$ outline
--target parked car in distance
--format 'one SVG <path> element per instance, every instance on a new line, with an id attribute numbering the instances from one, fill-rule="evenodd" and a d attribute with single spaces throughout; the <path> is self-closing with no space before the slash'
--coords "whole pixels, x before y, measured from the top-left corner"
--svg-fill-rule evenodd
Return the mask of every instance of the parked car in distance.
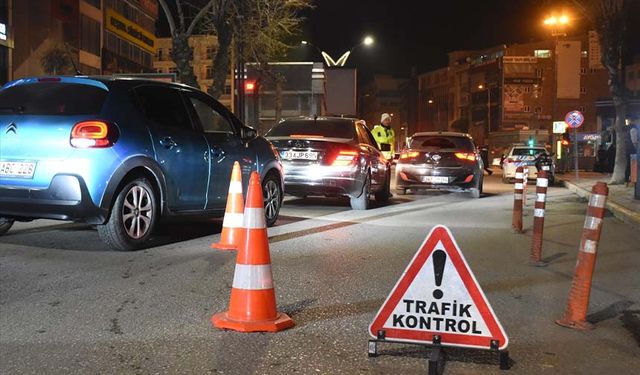
<path id="1" fill-rule="evenodd" d="M 304 117 L 284 120 L 271 129 L 266 136 L 275 146 L 280 154 L 284 168 L 285 193 L 302 197 L 311 195 L 334 196 L 349 196 L 352 209 L 368 209 L 372 193 L 377 201 L 386 202 L 390 196 L 390 164 L 383 156 L 369 130 L 363 122 L 355 119 L 327 117 Z"/>
<path id="2" fill-rule="evenodd" d="M 528 166 L 528 179 L 537 179 L 537 166 L 545 167 L 549 174 L 551 184 L 555 175 L 555 164 L 551 155 L 544 146 L 529 146 L 522 144 L 514 144 L 509 151 L 504 157 L 502 164 L 502 172 L 503 170 L 502 181 L 505 183 L 509 183 L 514 179 L 517 167 L 522 166 Z"/>
<path id="3" fill-rule="evenodd" d="M 429 190 L 466 191 L 476 198 L 480 198 L 483 187 L 483 167 L 481 158 L 471 136 L 465 133 L 449 132 L 421 132 L 413 135 L 406 149 L 402 151 L 397 164 L 395 173 L 396 183 L 396 189 L 399 194 L 406 194 L 407 190 Z"/>
<path id="4" fill-rule="evenodd" d="M 256 170 L 260 173 L 265 194 L 266 222 L 271 226 L 277 219 L 283 196 L 283 173 L 278 154 L 270 143 L 240 121 L 221 104 L 206 94 L 189 86 L 141 79 L 84 76 L 27 78 L 7 83 L 0 91 L 0 235 L 15 221 L 28 221 L 41 218 L 76 221 L 96 224 L 100 238 L 116 250 L 130 250 L 144 247 L 159 219 L 223 217 L 233 162 L 240 161 L 246 187 L 251 171 Z"/>

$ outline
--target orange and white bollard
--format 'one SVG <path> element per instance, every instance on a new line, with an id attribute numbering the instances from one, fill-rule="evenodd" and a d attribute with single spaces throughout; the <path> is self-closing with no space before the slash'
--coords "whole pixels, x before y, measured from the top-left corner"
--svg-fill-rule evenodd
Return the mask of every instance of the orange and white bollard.
<path id="1" fill-rule="evenodd" d="M 560 319 L 555 322 L 561 326 L 583 330 L 595 329 L 594 325 L 586 321 L 590 295 L 593 274 L 595 265 L 598 243 L 601 235 L 602 225 L 605 209 L 605 205 L 609 189 L 606 183 L 602 182 L 598 182 L 593 186 L 582 234 L 577 261 L 569 294 L 567 309 L 564 316 Z"/>
<path id="2" fill-rule="evenodd" d="M 542 261 L 542 254 L 543 234 L 546 199 L 548 184 L 547 171 L 539 171 L 537 175 L 536 184 L 536 196 L 534 208 L 532 246 L 529 264 L 533 266 L 545 266 L 548 264 Z"/>
<path id="3" fill-rule="evenodd" d="M 526 163 L 523 167 L 523 181 L 522 179 L 523 185 L 523 207 L 527 205 L 528 191 L 528 187 L 529 169 Z"/>
<path id="4" fill-rule="evenodd" d="M 522 181 L 523 177 L 523 167 L 517 167 L 515 176 L 514 193 L 513 217 L 512 222 L 512 229 L 517 233 L 523 233 L 523 206 L 522 202 L 523 196 L 523 185 Z"/>

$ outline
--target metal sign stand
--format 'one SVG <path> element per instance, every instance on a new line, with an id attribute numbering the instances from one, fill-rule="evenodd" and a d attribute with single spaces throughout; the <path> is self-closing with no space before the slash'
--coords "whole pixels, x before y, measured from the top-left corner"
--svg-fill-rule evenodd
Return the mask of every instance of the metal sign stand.
<path id="1" fill-rule="evenodd" d="M 578 143 L 577 128 L 575 127 L 573 128 L 574 138 L 574 166 L 576 182 L 577 183 L 579 182 L 579 178 L 578 163 L 579 165 L 578 158 Z"/>
<path id="2" fill-rule="evenodd" d="M 428 358 L 428 375 L 434 375 L 438 374 L 438 369 L 442 362 L 446 360 L 446 354 L 442 344 L 440 335 L 433 335 L 432 345 L 416 344 L 410 344 L 413 345 L 420 345 L 431 349 Z M 486 350 L 494 352 L 498 354 L 499 369 L 504 370 L 510 370 L 510 360 L 508 350 L 499 350 L 500 344 L 499 340 L 491 340 Z M 378 330 L 376 339 L 369 339 L 368 344 L 368 357 L 377 357 L 378 355 L 377 347 L 378 343 L 385 343 L 408 344 L 404 342 L 386 339 L 386 334 L 385 330 Z M 483 350 L 481 349 L 467 349 L 470 350 Z"/>

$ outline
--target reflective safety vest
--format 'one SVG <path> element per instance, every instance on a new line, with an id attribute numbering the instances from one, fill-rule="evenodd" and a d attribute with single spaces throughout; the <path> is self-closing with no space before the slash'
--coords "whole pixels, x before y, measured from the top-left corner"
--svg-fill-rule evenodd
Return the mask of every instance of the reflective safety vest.
<path id="1" fill-rule="evenodd" d="M 386 127 L 380 124 L 378 124 L 373 128 L 372 133 L 377 143 L 379 148 L 380 148 L 382 144 L 390 144 L 390 151 L 382 151 L 382 153 L 386 159 L 390 160 L 393 158 L 395 151 L 395 135 L 394 130 L 390 127 Z"/>

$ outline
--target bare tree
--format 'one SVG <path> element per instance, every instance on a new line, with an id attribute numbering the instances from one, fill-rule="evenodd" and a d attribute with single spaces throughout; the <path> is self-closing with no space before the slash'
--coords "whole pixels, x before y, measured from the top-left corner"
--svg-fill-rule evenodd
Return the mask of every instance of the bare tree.
<path id="1" fill-rule="evenodd" d="M 71 66 L 70 57 L 65 48 L 61 46 L 57 45 L 51 48 L 44 53 L 40 60 L 41 65 L 45 73 L 52 75 L 64 74 Z"/>
<path id="2" fill-rule="evenodd" d="M 627 92 L 625 87 L 623 58 L 626 52 L 627 29 L 632 2 L 638 0 L 572 0 L 595 27 L 598 33 L 601 51 L 601 61 L 609 76 L 609 85 L 616 114 L 614 126 L 616 137 L 616 154 L 614 168 L 609 184 L 621 184 L 625 182 L 625 172 L 627 165 L 627 145 L 625 132 L 626 102 Z"/>
<path id="3" fill-rule="evenodd" d="M 277 85 L 281 85 L 283 78 L 269 70 L 267 61 L 283 54 L 293 46 L 286 42 L 297 34 L 304 19 L 300 14 L 301 10 L 310 7 L 310 0 L 217 0 L 208 15 L 203 27 L 205 33 L 217 34 L 219 47 L 213 62 L 213 84 L 208 90 L 211 95 L 217 98 L 222 94 L 231 62 L 229 56 L 232 49 L 235 57 L 242 61 L 257 62 L 260 71 L 264 72 L 266 78 L 274 80 Z"/>
<path id="4" fill-rule="evenodd" d="M 192 36 L 198 25 L 210 9 L 217 3 L 227 2 L 227 0 L 207 0 L 205 4 L 201 7 L 193 17 L 188 17 L 184 14 L 194 8 L 192 4 L 183 4 L 181 0 L 174 0 L 175 10 L 167 4 L 167 0 L 158 0 L 167 18 L 170 30 L 172 41 L 172 46 L 171 57 L 175 64 L 178 72 L 178 77 L 181 82 L 194 87 L 198 87 L 197 81 L 191 64 L 193 57 L 193 50 L 189 43 L 189 37 Z M 177 19 L 175 13 L 177 14 Z"/>

